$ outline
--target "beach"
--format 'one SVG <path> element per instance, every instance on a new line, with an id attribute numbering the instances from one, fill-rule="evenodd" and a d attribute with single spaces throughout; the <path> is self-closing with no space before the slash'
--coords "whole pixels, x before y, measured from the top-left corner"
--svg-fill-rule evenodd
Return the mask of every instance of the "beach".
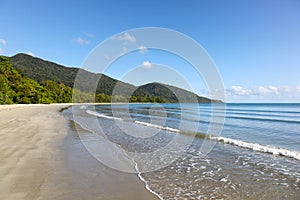
<path id="1" fill-rule="evenodd" d="M 207 157 L 203 159 L 198 153 L 203 142 L 202 138 L 195 138 L 186 151 L 182 151 L 179 157 L 173 157 L 179 153 L 177 148 L 192 137 L 181 134 L 175 134 L 171 130 L 176 130 L 181 123 L 190 123 L 194 121 L 183 121 L 178 113 L 179 105 L 175 104 L 164 104 L 168 118 L 163 128 L 150 122 L 147 117 L 151 117 L 153 122 L 159 122 L 160 115 L 150 115 L 155 108 L 148 104 L 130 104 L 131 116 L 135 120 L 130 122 L 127 115 L 121 113 L 126 111 L 126 104 L 113 105 L 119 112 L 117 117 L 112 116 L 111 104 L 87 105 L 77 105 L 61 113 L 60 110 L 73 104 L 51 104 L 49 105 L 4 105 L 0 107 L 0 199 L 105 199 L 109 200 L 120 199 L 170 199 L 242 199 L 299 199 L 300 178 L 299 171 L 299 161 L 296 156 L 299 152 L 297 144 L 293 146 L 290 138 L 282 137 L 280 143 L 267 146 L 267 134 L 272 138 L 277 137 L 273 128 L 279 126 L 286 130 L 292 130 L 287 127 L 300 126 L 295 116 L 300 114 L 298 105 L 252 105 L 228 105 L 227 120 L 231 120 L 224 125 L 223 134 Z M 203 115 L 201 123 L 205 123 L 208 105 L 191 105 L 186 105 L 181 114 L 185 119 L 192 116 L 194 110 L 200 109 Z M 137 163 L 135 166 L 127 165 L 122 169 L 131 169 L 132 173 L 120 172 L 109 167 L 120 167 L 126 157 Z M 130 128 L 128 133 L 147 134 L 160 130 L 154 136 L 146 138 L 141 138 L 136 135 L 124 134 L 120 127 Z M 164 148 L 164 153 L 157 157 L 146 156 L 139 157 L 140 152 L 154 152 L 158 148 Z M 246 135 L 256 136 L 260 131 L 254 131 L 258 115 L 262 121 L 256 129 L 265 132 L 264 137 L 251 138 Z M 152 170 L 152 167 L 165 162 L 168 158 L 175 158 L 166 166 Z M 273 111 L 279 117 L 267 121 L 262 117 L 269 117 L 267 110 Z M 244 136 L 238 126 L 234 126 L 234 123 L 244 123 L 243 130 L 248 130 Z M 176 141 L 172 144 L 175 149 L 166 150 L 165 145 L 171 141 Z M 245 110 L 256 116 L 250 119 L 243 116 Z M 293 138 L 297 138 L 297 128 L 295 132 L 289 131 Z M 233 133 L 238 133 L 243 140 L 238 140 Z M 237 117 L 237 113 L 241 113 L 238 119 L 229 117 Z M 87 151 L 88 146 L 92 150 L 92 154 Z M 287 153 L 278 155 L 282 151 Z"/>
<path id="2" fill-rule="evenodd" d="M 63 104 L 56 104 L 52 105 L 8 105 L 0 106 L 0 170 L 0 199 L 158 199 L 145 188 L 144 185 L 138 178 L 136 174 L 124 173 L 111 169 L 102 164 L 91 156 L 86 150 L 80 141 L 76 137 L 75 124 L 60 114 L 59 110 L 69 105 Z"/>

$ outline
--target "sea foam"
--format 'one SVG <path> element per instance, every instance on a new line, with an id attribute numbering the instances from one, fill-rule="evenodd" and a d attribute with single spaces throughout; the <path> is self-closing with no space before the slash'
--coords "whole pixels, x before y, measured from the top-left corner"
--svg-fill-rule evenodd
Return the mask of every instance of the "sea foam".
<path id="1" fill-rule="evenodd" d="M 109 116 L 102 114 L 99 113 L 95 111 L 87 110 L 86 111 L 87 113 L 91 115 L 95 115 L 93 116 L 109 119 L 118 120 L 122 120 L 124 119 L 120 118 Z"/>
<path id="2" fill-rule="evenodd" d="M 282 156 L 293 158 L 299 160 L 300 160 L 300 152 L 271 146 L 254 143 L 242 141 L 243 140 L 238 140 L 229 138 L 221 137 L 216 137 L 210 136 L 205 138 L 215 140 L 222 143 L 227 144 L 233 145 L 245 148 L 264 153 L 273 154 L 273 155 Z M 158 125 L 140 121 L 133 121 L 134 123 L 150 127 L 168 131 L 176 133 L 183 133 L 185 132 L 174 128 Z M 124 119 L 105 115 L 94 111 L 88 110 L 86 112 L 92 115 L 103 118 L 117 120 L 122 120 Z M 197 134 L 195 135 L 199 134 L 201 133 L 195 133 Z"/>
<path id="3" fill-rule="evenodd" d="M 290 150 L 282 148 L 275 147 L 271 146 L 254 143 L 247 142 L 239 140 L 231 139 L 232 138 L 218 137 L 210 137 L 210 139 L 216 140 L 225 144 L 228 144 L 237 146 L 249 149 L 260 152 L 283 156 L 293 158 L 299 160 L 300 160 L 300 152 Z"/>

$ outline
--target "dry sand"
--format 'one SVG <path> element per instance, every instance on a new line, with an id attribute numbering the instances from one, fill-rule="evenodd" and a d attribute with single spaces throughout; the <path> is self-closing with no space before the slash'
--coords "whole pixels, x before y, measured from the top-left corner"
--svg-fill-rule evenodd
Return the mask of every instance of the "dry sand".
<path id="1" fill-rule="evenodd" d="M 126 199 L 158 199 L 145 189 L 143 184 L 138 178 L 136 174 L 123 173 L 110 169 L 94 159 L 85 149 L 81 143 L 76 137 L 75 129 L 74 128 L 75 124 L 60 115 L 59 110 L 67 105 L 16 105 L 0 106 L 0 199 Z"/>

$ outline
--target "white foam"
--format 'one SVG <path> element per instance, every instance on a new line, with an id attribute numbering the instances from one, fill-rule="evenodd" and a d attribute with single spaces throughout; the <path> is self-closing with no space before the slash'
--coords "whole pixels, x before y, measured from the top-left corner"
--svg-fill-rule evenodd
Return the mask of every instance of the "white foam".
<path id="1" fill-rule="evenodd" d="M 226 143 L 224 144 L 229 144 L 257 151 L 270 154 L 283 156 L 293 158 L 299 160 L 300 160 L 300 152 L 276 147 L 258 144 L 254 143 L 246 142 L 239 140 L 232 139 L 223 137 L 210 137 L 210 139 L 216 140 L 219 142 Z"/>
<path id="2" fill-rule="evenodd" d="M 89 106 L 87 105 L 84 105 L 80 106 L 80 109 L 85 109 Z"/>
<path id="3" fill-rule="evenodd" d="M 134 123 L 145 126 L 159 129 L 173 132 L 178 133 L 180 132 L 180 130 L 169 127 L 153 124 L 145 122 L 139 121 L 133 121 Z M 99 117 L 108 119 L 117 120 L 123 120 L 122 118 L 114 117 L 105 115 L 94 111 L 89 110 L 85 111 L 89 114 Z"/>
<path id="4" fill-rule="evenodd" d="M 87 113 L 95 116 L 108 119 L 118 120 L 122 120 L 124 119 L 120 118 L 109 116 L 102 114 L 99 113 L 94 111 L 88 110 L 86 110 Z"/>
<path id="5" fill-rule="evenodd" d="M 216 141 L 241 147 L 261 152 L 266 153 L 288 157 L 300 160 L 300 152 L 271 146 L 254 143 L 246 142 L 229 138 L 221 137 L 214 137 L 212 136 L 208 138 Z M 140 121 L 134 121 L 134 123 L 150 127 L 157 128 L 163 130 L 179 133 L 181 132 L 180 130 L 169 127 L 158 125 Z M 122 120 L 124 119 L 120 118 L 104 115 L 94 111 L 88 110 L 86 112 L 95 116 L 104 118 L 109 119 L 118 120 Z"/>
<path id="6" fill-rule="evenodd" d="M 163 197 L 162 197 L 157 193 L 151 189 L 147 182 L 144 178 L 144 176 L 143 178 L 139 169 L 138 170 L 138 166 L 137 164 L 134 160 L 133 158 L 132 160 L 135 164 L 135 168 L 138 174 L 137 174 L 139 178 L 143 183 L 144 181 L 145 187 L 148 191 L 156 196 L 161 200 L 163 200 Z"/>
<path id="7" fill-rule="evenodd" d="M 163 126 L 158 125 L 145 122 L 139 121 L 134 121 L 135 123 L 146 126 L 156 128 L 163 130 L 174 132 L 179 133 L 180 131 L 180 130 L 169 127 Z"/>

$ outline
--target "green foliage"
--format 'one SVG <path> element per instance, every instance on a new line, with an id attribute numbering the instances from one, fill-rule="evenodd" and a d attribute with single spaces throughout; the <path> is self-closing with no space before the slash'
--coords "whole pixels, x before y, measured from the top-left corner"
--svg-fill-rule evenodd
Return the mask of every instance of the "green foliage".
<path id="1" fill-rule="evenodd" d="M 190 103 L 196 102 L 209 103 L 212 101 L 210 99 L 203 97 L 201 97 L 193 93 L 183 89 L 176 87 L 159 83 L 150 83 L 140 86 L 133 94 L 134 96 L 139 97 L 138 101 L 143 102 L 149 102 L 170 103 L 175 103 L 179 102 Z"/>
<path id="2" fill-rule="evenodd" d="M 112 92 L 117 83 L 119 87 L 123 88 L 125 89 L 120 90 L 124 93 L 119 95 L 129 95 L 126 91 L 134 91 L 136 87 L 130 84 L 125 83 L 111 78 L 103 74 L 98 74 L 92 73 L 82 69 L 62 66 L 52 62 L 47 61 L 24 54 L 18 54 L 10 58 L 13 64 L 14 68 L 20 70 L 26 76 L 40 83 L 44 81 L 51 80 L 57 83 L 62 83 L 67 86 L 73 88 L 75 80 L 76 78 L 76 88 L 84 92 L 89 93 L 96 91 L 97 95 L 101 93 L 108 95 L 112 95 Z M 96 88 L 92 87 L 97 81 L 98 83 Z M 79 71 L 82 76 L 77 76 Z"/>
<path id="3" fill-rule="evenodd" d="M 127 83 L 113 79 L 105 75 L 92 73 L 81 69 L 66 67 L 47 61 L 24 54 L 17 54 L 9 59 L 0 55 L 0 104 L 25 103 L 69 103 L 73 101 L 77 103 L 88 102 L 133 102 L 131 103 L 142 102 L 172 103 L 181 102 L 203 102 L 208 103 L 212 100 L 202 97 L 200 97 L 191 92 L 172 86 L 156 83 L 151 83 L 137 87 Z M 117 85 L 119 93 L 113 96 L 112 94 Z M 79 71 L 83 75 L 78 77 Z M 73 88 L 75 83 L 77 89 Z M 95 83 L 98 83 L 95 88 Z"/>
<path id="4" fill-rule="evenodd" d="M 10 104 L 14 103 L 13 101 L 14 97 L 15 99 L 16 93 L 13 89 L 13 87 L 15 87 L 17 83 L 20 78 L 18 75 L 17 71 L 13 69 L 11 64 L 7 58 L 3 56 L 0 56 L 0 92 L 1 90 L 0 97 L 0 104 Z"/>
<path id="5" fill-rule="evenodd" d="M 47 91 L 43 91 L 46 92 L 48 91 L 51 98 L 55 103 L 71 103 L 72 101 L 72 88 L 68 87 L 61 83 L 62 84 L 57 84 L 56 82 L 49 80 L 48 80 L 40 83 L 40 85 L 44 87 Z"/>
<path id="6" fill-rule="evenodd" d="M 55 102 L 60 103 L 71 102 L 72 96 L 72 89 L 69 87 L 67 87 L 63 84 L 58 84 L 52 81 L 46 81 L 40 84 L 32 79 L 22 76 L 18 71 L 13 68 L 11 63 L 7 57 L 1 56 L 0 57 L 0 104 L 7 104 L 18 103 L 22 104 L 39 103 L 51 103 Z"/>
<path id="7" fill-rule="evenodd" d="M 86 93 L 76 89 L 73 89 L 73 102 L 76 103 L 91 103 L 95 102 L 95 95 L 92 93 Z"/>
<path id="8" fill-rule="evenodd" d="M 13 102 L 13 98 L 15 95 L 15 93 L 11 88 L 9 84 L 9 82 L 6 77 L 2 74 L 0 74 L 0 92 L 1 90 L 0 97 L 0 103 L 3 104 L 12 104 Z"/>

